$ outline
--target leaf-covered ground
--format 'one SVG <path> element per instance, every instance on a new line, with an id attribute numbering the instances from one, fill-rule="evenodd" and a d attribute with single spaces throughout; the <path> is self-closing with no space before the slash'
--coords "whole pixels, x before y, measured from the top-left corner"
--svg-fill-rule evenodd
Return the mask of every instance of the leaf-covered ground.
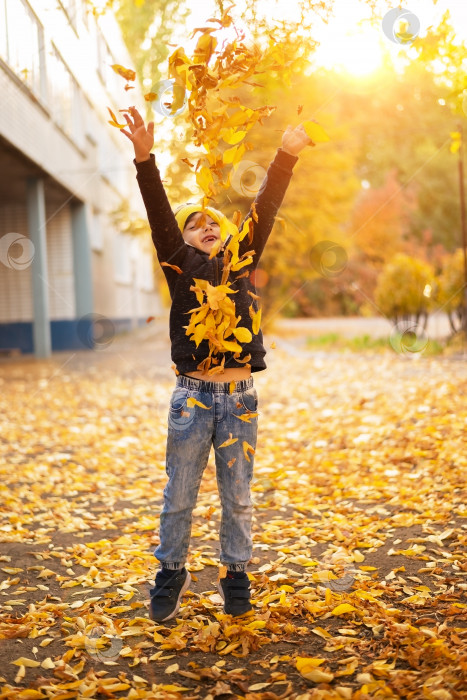
<path id="1" fill-rule="evenodd" d="M 249 568 L 255 612 L 240 619 L 224 615 L 217 592 L 219 508 L 212 451 L 193 518 L 192 545 L 187 565 L 194 579 L 177 618 L 165 624 L 152 623 L 147 616 L 148 592 L 158 565 L 154 557 L 163 489 L 167 405 L 175 381 L 164 336 L 145 328 L 144 333 L 118 341 L 96 353 L 60 353 L 51 360 L 4 360 L 0 366 L 1 401 L 0 622 L 0 699 L 71 698 L 289 698 L 296 700 L 327 698 L 415 698 L 444 700 L 467 698 L 467 504 L 465 484 L 467 469 L 467 363 L 462 359 L 400 356 L 391 351 L 375 353 L 299 352 L 292 356 L 280 339 L 267 336 L 268 370 L 254 376 L 259 395 L 259 437 L 255 460 L 254 556 Z"/>

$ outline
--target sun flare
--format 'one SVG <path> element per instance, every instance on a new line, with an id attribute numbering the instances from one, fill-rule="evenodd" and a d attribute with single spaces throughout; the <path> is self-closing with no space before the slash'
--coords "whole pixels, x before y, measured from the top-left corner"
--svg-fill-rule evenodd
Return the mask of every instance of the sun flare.
<path id="1" fill-rule="evenodd" d="M 323 39 L 315 54 L 316 62 L 330 69 L 342 69 L 357 77 L 367 76 L 381 67 L 383 54 L 381 39 L 376 29 L 370 27 L 350 32 L 339 31 L 335 29 L 329 37 Z"/>

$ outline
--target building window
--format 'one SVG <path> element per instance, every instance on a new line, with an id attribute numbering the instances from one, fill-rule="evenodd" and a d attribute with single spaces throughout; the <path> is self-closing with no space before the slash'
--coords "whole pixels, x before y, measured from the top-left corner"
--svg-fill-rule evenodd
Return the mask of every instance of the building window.
<path id="1" fill-rule="evenodd" d="M 97 210 L 93 209 L 91 213 L 90 230 L 90 235 L 91 247 L 93 251 L 102 252 L 104 247 L 103 244 L 102 217 L 101 213 Z"/>
<path id="2" fill-rule="evenodd" d="M 48 68 L 49 104 L 55 121 L 79 146 L 83 146 L 84 137 L 83 120 L 82 114 L 83 108 L 81 91 L 76 81 L 63 61 L 53 44 L 48 54 Z"/>
<path id="3" fill-rule="evenodd" d="M 99 28 L 97 28 L 97 57 L 98 63 L 97 67 L 98 75 L 110 94 L 115 95 L 120 95 L 122 88 L 122 78 L 115 73 L 111 66 L 116 63 L 109 48 L 104 36 Z"/>
<path id="4" fill-rule="evenodd" d="M 83 20 L 86 25 L 87 19 L 83 5 L 82 0 L 58 0 L 59 5 L 61 6 L 67 17 L 70 24 L 77 33 L 79 19 L 80 20 Z"/>
<path id="5" fill-rule="evenodd" d="M 114 278 L 116 282 L 127 284 L 131 283 L 132 277 L 131 251 L 130 248 L 131 238 L 126 234 L 116 232 L 114 236 Z"/>
<path id="6" fill-rule="evenodd" d="M 44 49 L 43 28 L 27 3 L 22 0 L 0 0 L 0 56 L 35 95 L 41 99 L 45 99 L 44 62 Z"/>

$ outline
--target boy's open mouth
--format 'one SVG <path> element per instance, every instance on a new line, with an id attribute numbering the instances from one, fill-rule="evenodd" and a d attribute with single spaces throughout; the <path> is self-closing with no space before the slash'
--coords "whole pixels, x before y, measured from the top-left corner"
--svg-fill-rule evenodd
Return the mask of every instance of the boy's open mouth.
<path id="1" fill-rule="evenodd" d="M 204 242 L 203 243 L 217 240 L 217 237 L 213 235 L 209 235 L 204 238 L 202 242 Z"/>

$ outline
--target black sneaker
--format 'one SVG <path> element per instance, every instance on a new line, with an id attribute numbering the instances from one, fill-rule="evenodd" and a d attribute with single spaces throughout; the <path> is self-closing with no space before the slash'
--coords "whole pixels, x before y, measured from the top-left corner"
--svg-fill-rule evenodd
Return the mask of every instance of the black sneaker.
<path id="1" fill-rule="evenodd" d="M 224 612 L 233 616 L 239 616 L 251 610 L 253 606 L 250 601 L 250 580 L 245 572 L 245 576 L 241 578 L 230 577 L 228 576 L 219 580 L 217 586 L 220 594 L 224 601 Z"/>
<path id="2" fill-rule="evenodd" d="M 155 580 L 155 587 L 150 590 L 150 598 L 149 617 L 154 621 L 165 621 L 174 617 L 177 613 L 180 607 L 181 598 L 188 588 L 191 582 L 191 577 L 189 572 L 184 567 L 181 572 L 168 575 L 163 574 L 161 570 L 157 572 Z"/>

